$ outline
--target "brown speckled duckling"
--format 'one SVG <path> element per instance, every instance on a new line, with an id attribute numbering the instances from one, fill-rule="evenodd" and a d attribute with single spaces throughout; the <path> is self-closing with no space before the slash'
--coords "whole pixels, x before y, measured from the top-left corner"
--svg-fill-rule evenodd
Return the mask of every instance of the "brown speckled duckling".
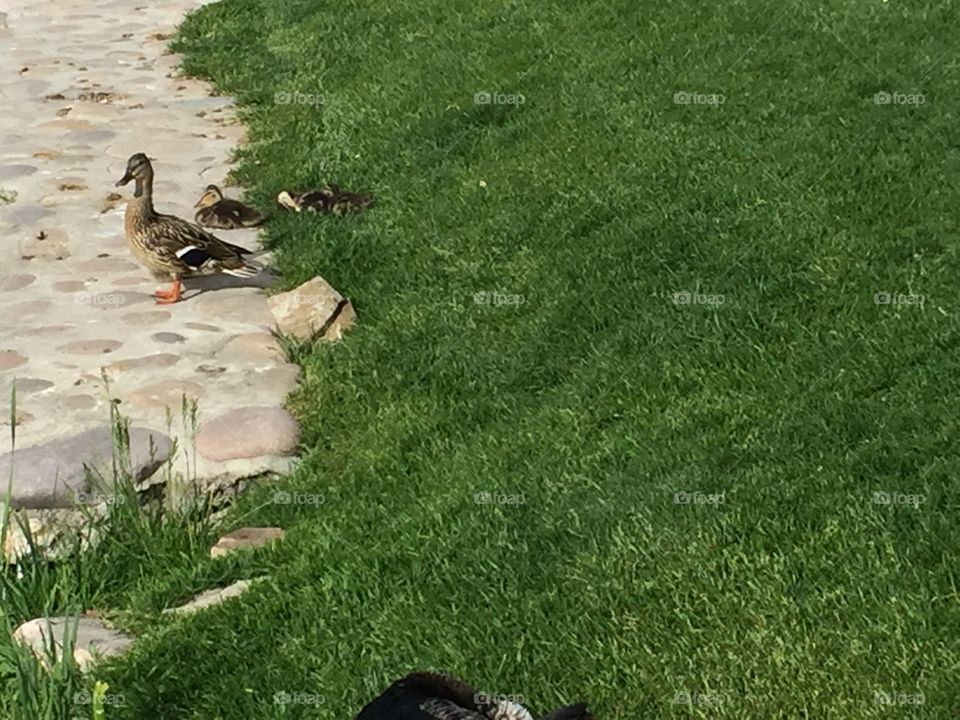
<path id="1" fill-rule="evenodd" d="M 328 183 L 322 189 L 302 192 L 283 191 L 277 196 L 277 201 L 281 208 L 298 212 L 307 212 L 322 214 L 344 215 L 350 213 L 362 213 L 373 203 L 373 196 L 369 194 L 348 192 L 341 190 L 335 183 Z"/>
<path id="2" fill-rule="evenodd" d="M 224 197 L 218 186 L 209 184 L 200 199 L 194 207 L 199 209 L 195 215 L 196 223 L 202 226 L 221 229 L 236 229 L 254 227 L 264 223 L 264 216 L 257 210 L 239 201 Z"/>

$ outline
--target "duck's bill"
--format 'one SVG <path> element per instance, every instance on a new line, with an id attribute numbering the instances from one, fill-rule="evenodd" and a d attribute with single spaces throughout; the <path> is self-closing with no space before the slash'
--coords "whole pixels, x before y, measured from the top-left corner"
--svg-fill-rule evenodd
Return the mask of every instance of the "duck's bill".
<path id="1" fill-rule="evenodd" d="M 125 185 L 133 179 L 133 174 L 132 176 L 128 171 L 121 179 L 116 182 L 115 186 L 120 187 Z"/>

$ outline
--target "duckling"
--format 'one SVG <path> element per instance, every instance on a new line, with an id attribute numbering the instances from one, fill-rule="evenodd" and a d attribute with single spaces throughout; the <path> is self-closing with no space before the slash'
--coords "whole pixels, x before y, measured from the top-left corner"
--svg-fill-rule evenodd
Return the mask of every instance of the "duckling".
<path id="1" fill-rule="evenodd" d="M 155 294 L 158 304 L 170 304 L 180 300 L 183 278 L 222 273 L 244 278 L 254 277 L 261 268 L 243 258 L 252 252 L 239 246 L 223 241 L 190 222 L 174 216 L 157 213 L 153 205 L 153 169 L 149 158 L 142 152 L 129 157 L 124 176 L 116 183 L 117 188 L 136 180 L 134 196 L 128 203 L 125 214 L 125 235 L 132 254 L 159 280 L 169 280 L 173 283 L 169 290 L 158 290 Z"/>
<path id="2" fill-rule="evenodd" d="M 329 213 L 329 204 L 333 196 L 332 192 L 325 188 L 317 191 L 296 192 L 282 191 L 276 196 L 278 205 L 281 209 L 299 212 L 305 211 L 315 213 Z"/>
<path id="3" fill-rule="evenodd" d="M 331 214 L 340 216 L 350 213 L 360 213 L 366 210 L 373 202 L 374 198 L 371 194 L 354 193 L 341 190 L 337 185 L 331 182 L 318 190 L 299 192 L 283 191 L 277 196 L 277 201 L 281 208 L 298 212 L 304 211 L 319 214 Z"/>
<path id="4" fill-rule="evenodd" d="M 198 225 L 221 229 L 238 229 L 258 226 L 264 222 L 264 216 L 257 210 L 237 200 L 225 198 L 218 186 L 212 184 L 207 186 L 203 194 L 194 207 L 199 209 L 195 215 L 195 219 Z"/>
<path id="5" fill-rule="evenodd" d="M 531 713 L 520 704 L 510 701 L 494 698 L 478 693 L 467 683 L 449 674 L 419 672 L 413 673 L 394 683 L 378 697 L 366 705 L 357 716 L 356 720 L 533 720 Z M 540 720 L 594 720 L 583 702 L 557 709 Z"/>

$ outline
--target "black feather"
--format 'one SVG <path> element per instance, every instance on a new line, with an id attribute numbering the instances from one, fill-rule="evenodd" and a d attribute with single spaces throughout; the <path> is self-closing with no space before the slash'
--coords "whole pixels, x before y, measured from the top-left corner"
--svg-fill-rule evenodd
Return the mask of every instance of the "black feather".
<path id="1" fill-rule="evenodd" d="M 179 259 L 185 264 L 192 268 L 198 269 L 211 259 L 211 255 L 199 248 L 192 248 L 184 252 L 177 254 Z"/>
<path id="2" fill-rule="evenodd" d="M 486 715 L 476 703 L 476 693 L 470 685 L 450 675 L 435 673 L 413 673 L 394 683 L 377 698 L 366 705 L 357 716 L 357 720 L 486 720 Z"/>
<path id="3" fill-rule="evenodd" d="M 593 720 L 592 715 L 588 712 L 586 704 L 581 702 L 576 704 L 560 708 L 542 717 L 540 720 Z"/>

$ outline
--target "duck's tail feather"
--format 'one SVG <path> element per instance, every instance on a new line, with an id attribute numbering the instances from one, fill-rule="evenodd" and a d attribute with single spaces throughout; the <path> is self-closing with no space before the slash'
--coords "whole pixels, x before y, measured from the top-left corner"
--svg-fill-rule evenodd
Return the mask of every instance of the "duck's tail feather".
<path id="1" fill-rule="evenodd" d="M 235 277 L 247 279 L 257 276 L 265 267 L 259 263 L 251 261 L 245 261 L 243 265 L 237 268 L 222 268 L 222 272 Z"/>

